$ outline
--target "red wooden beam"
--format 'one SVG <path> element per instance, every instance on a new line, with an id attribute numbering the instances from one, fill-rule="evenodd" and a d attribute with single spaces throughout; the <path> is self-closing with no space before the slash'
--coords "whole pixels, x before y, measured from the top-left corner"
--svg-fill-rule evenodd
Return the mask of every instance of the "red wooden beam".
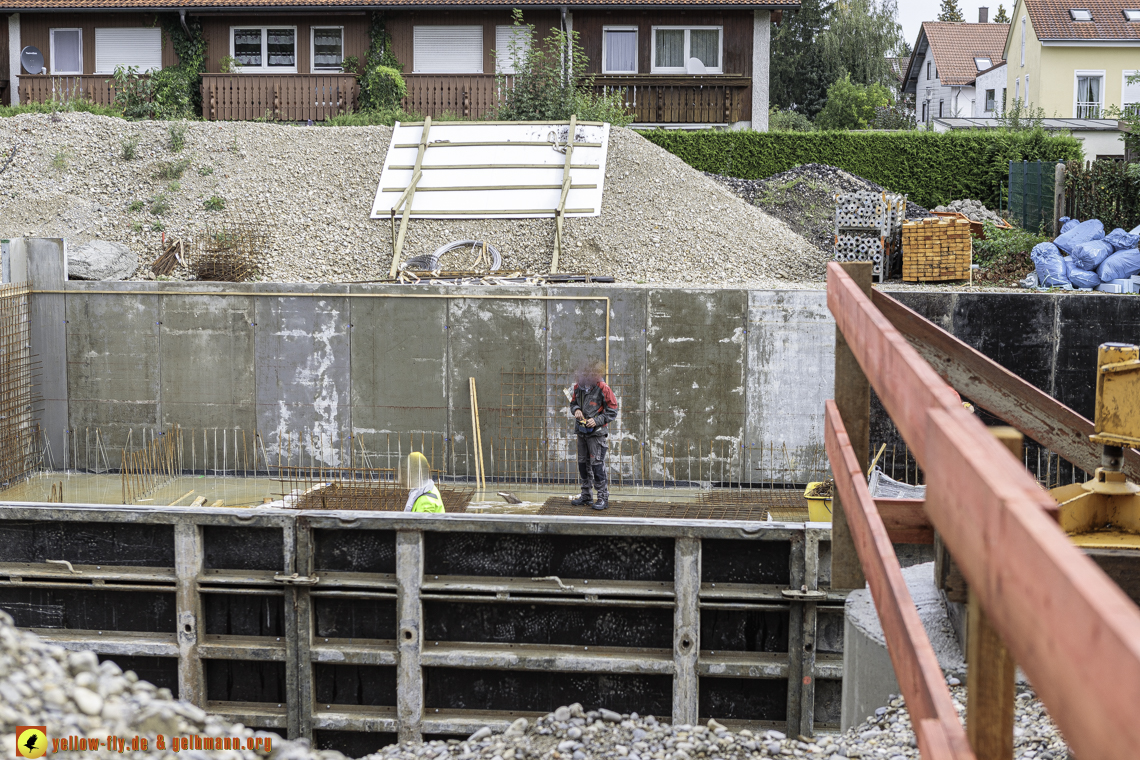
<path id="1" fill-rule="evenodd" d="M 882 625 L 893 667 L 914 725 L 920 735 L 917 742 L 931 749 L 927 757 L 942 757 L 973 760 L 974 756 L 952 701 L 942 672 L 904 580 L 889 536 L 867 487 L 866 478 L 853 450 L 835 402 L 829 399 L 825 404 L 825 443 L 835 480 L 835 487 L 847 512 L 848 524 Z"/>
<path id="2" fill-rule="evenodd" d="M 892 543 L 934 544 L 934 530 L 924 510 L 924 501 L 920 499 L 897 499 L 875 498 L 874 502 Z"/>
<path id="3" fill-rule="evenodd" d="M 871 301 L 949 385 L 978 405 L 1087 472 L 1093 472 L 1100 464 L 1100 448 L 1089 440 L 1094 431 L 1093 423 L 881 291 L 874 290 Z M 1131 479 L 1140 481 L 1140 453 L 1127 448 L 1124 453 L 1124 469 Z"/>
<path id="4" fill-rule="evenodd" d="M 1140 610 L 1062 531 L 1045 508 L 1056 505 L 1008 451 L 986 432 L 980 420 L 961 408 L 930 410 L 926 439 L 928 455 L 935 466 L 926 470 L 928 485 L 926 510 L 1016 662 L 1023 668 L 1077 757 L 1116 760 L 1136 757 L 1140 743 L 1140 721 L 1136 721 L 1136 706 L 1140 704 Z"/>

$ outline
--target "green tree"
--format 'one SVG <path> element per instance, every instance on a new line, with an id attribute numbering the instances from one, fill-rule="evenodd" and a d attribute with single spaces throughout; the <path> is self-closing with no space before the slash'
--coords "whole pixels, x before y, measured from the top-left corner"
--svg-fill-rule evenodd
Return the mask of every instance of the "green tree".
<path id="1" fill-rule="evenodd" d="M 837 130 L 866 129 L 876 116 L 876 109 L 891 105 L 892 101 L 889 89 L 878 83 L 864 85 L 852 81 L 851 76 L 847 74 L 828 89 L 826 104 L 815 120 L 818 128 L 822 130 Z"/>
<path id="2" fill-rule="evenodd" d="M 942 0 L 940 11 L 937 20 L 943 22 L 963 22 L 964 18 L 958 5 L 957 0 Z"/>
<path id="3" fill-rule="evenodd" d="M 896 0 L 846 0 L 841 4 L 835 4 L 827 30 L 820 36 L 819 45 L 826 64 L 837 71 L 836 80 L 847 73 L 853 82 L 866 85 L 877 84 L 894 84 L 895 76 L 888 58 L 899 52 L 904 43 L 901 28 L 897 21 Z"/>
<path id="4" fill-rule="evenodd" d="M 1010 18 L 1003 4 L 999 3 L 997 10 L 993 19 L 993 23 L 1010 23 Z"/>
<path id="5" fill-rule="evenodd" d="M 818 44 L 819 36 L 826 30 L 833 3 L 822 0 L 802 0 L 801 8 L 794 12 L 785 12 L 784 20 L 775 30 L 771 48 L 769 93 L 772 106 L 782 110 L 794 110 L 812 119 L 823 108 L 827 88 L 839 75 L 838 70 L 824 59 Z"/>

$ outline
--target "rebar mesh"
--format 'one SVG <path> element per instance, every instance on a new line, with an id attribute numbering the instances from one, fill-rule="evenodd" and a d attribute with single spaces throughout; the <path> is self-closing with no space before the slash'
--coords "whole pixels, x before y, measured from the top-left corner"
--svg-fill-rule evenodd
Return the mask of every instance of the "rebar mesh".
<path id="1" fill-rule="evenodd" d="M 337 482 L 317 485 L 292 499 L 286 498 L 286 506 L 298 509 L 397 511 L 403 511 L 410 491 L 391 482 L 375 481 L 367 483 L 353 483 Z M 474 488 L 437 486 L 447 513 L 465 513 L 474 493 Z"/>
<path id="2" fill-rule="evenodd" d="M 0 484 L 10 485 L 42 469 L 44 453 L 40 445 L 40 430 L 33 417 L 34 407 L 39 401 L 32 378 L 36 367 L 31 351 L 29 329 L 30 323 L 29 286 L 25 284 L 0 285 Z"/>
<path id="3" fill-rule="evenodd" d="M 249 215 L 232 213 L 223 218 L 206 222 L 204 230 L 195 237 L 190 265 L 190 269 L 198 280 L 209 281 L 245 282 L 259 275 L 259 265 L 271 249 L 271 234 L 269 226 L 259 218 Z"/>
<path id="4" fill-rule="evenodd" d="M 787 522 L 803 522 L 808 520 L 807 503 L 801 492 L 791 489 L 752 489 L 746 492 L 715 490 L 699 494 L 695 502 L 673 502 L 618 499 L 610 501 L 609 507 L 603 514 L 608 517 L 765 521 L 770 517 L 772 521 Z M 584 516 L 600 514 L 587 505 L 575 506 L 570 503 L 570 497 L 557 496 L 548 498 L 537 514 L 546 515 Z"/>

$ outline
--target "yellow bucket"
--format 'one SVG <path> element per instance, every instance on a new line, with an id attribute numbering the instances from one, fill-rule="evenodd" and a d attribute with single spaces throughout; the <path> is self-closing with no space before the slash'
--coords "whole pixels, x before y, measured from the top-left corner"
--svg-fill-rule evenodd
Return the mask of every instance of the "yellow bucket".
<path id="1" fill-rule="evenodd" d="M 832 520 L 832 498 L 828 497 L 827 498 L 807 496 L 818 486 L 823 485 L 823 482 L 810 482 L 805 490 L 804 495 L 808 502 L 809 521 L 814 522 L 823 522 L 830 523 Z"/>

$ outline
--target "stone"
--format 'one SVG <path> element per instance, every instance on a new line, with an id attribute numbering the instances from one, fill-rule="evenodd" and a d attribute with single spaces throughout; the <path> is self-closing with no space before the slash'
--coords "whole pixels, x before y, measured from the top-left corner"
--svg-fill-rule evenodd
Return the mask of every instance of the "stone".
<path id="1" fill-rule="evenodd" d="M 623 720 L 619 713 L 604 708 L 599 710 L 599 716 L 604 720 L 610 722 L 619 723 Z"/>
<path id="2" fill-rule="evenodd" d="M 567 722 L 570 720 L 571 716 L 570 708 L 567 706 L 563 706 L 556 709 L 553 714 L 554 720 L 558 722 Z"/>
<path id="3" fill-rule="evenodd" d="M 529 724 L 526 718 L 518 718 L 512 723 L 504 733 L 504 737 L 520 737 L 525 734 Z"/>
<path id="4" fill-rule="evenodd" d="M 93 240 L 80 246 L 68 246 L 67 255 L 67 270 L 69 279 L 86 280 L 124 280 L 134 275 L 139 265 L 139 257 L 131 248 L 122 243 L 99 240 Z"/>
<path id="5" fill-rule="evenodd" d="M 79 710 L 86 715 L 92 716 L 100 714 L 103 708 L 104 699 L 94 692 L 86 688 L 80 687 L 76 687 L 71 697 Z"/>

